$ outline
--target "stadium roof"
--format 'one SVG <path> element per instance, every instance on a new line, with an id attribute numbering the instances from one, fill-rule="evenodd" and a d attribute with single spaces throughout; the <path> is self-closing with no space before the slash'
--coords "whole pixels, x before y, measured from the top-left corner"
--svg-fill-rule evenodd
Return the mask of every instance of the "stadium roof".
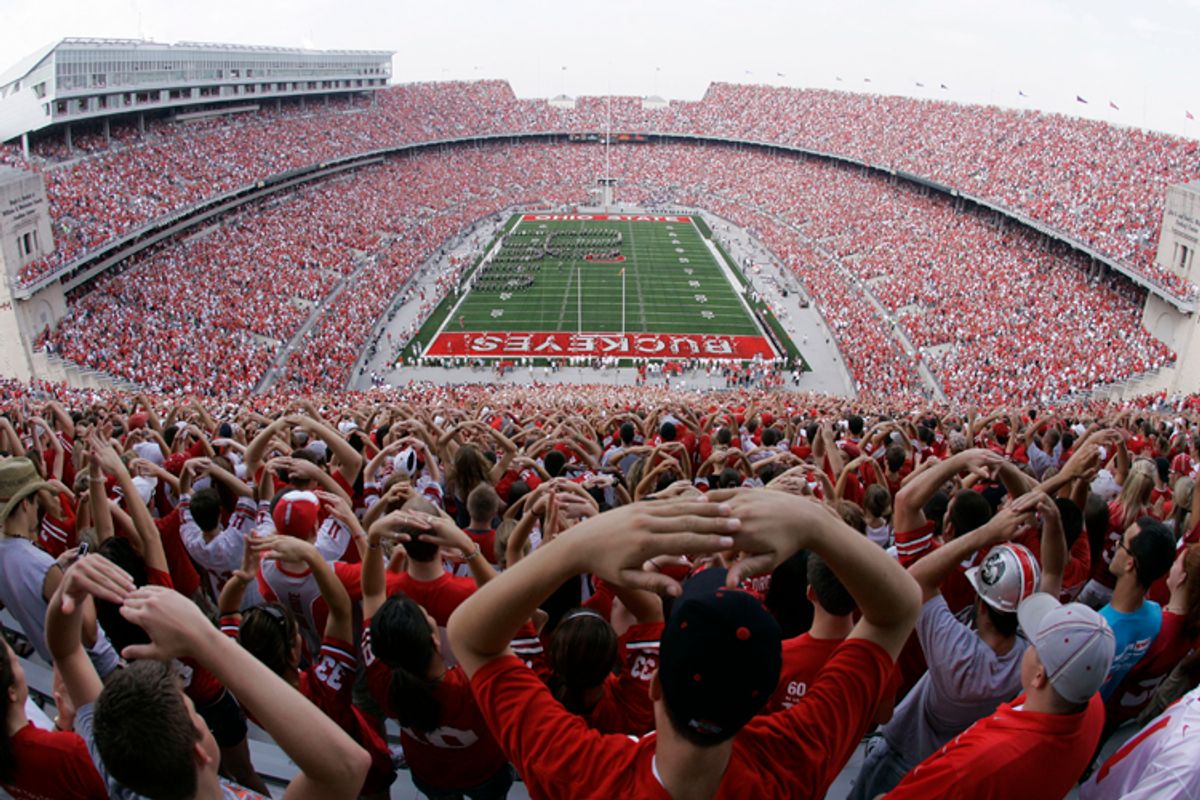
<path id="1" fill-rule="evenodd" d="M 61 41 L 45 45 L 24 57 L 2 73 L 0 73 L 0 86 L 4 86 L 27 75 L 32 71 L 52 52 L 60 45 Z"/>
<path id="2" fill-rule="evenodd" d="M 98 49 L 113 48 L 143 47 L 161 49 L 231 51 L 251 53 L 284 53 L 338 55 L 366 55 L 393 56 L 395 51 L 379 50 L 322 50 L 222 43 L 188 42 L 167 43 L 138 39 L 120 39 L 68 37 L 43 46 L 24 57 L 0 74 L 0 86 L 5 86 L 28 75 L 47 57 L 63 46 L 81 46 Z"/>

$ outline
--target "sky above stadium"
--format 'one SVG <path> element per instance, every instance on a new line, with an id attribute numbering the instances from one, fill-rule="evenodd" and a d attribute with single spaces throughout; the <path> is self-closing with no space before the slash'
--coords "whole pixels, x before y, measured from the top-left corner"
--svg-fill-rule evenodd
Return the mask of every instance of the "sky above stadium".
<path id="1" fill-rule="evenodd" d="M 394 81 L 494 78 L 509 79 L 519 97 L 622 94 L 698 100 L 711 80 L 837 89 L 1048 110 L 1200 138 L 1199 103 L 1200 0 L 1085 1 L 1007 0 L 1000 2 L 925 0 L 820 3 L 779 0 L 608 2 L 361 2 L 341 6 L 320 0 L 206 0 L 202 4 L 149 0 L 83 1 L 0 0 L 0 72 L 36 48 L 66 36 L 148 38 L 161 42 L 202 41 L 327 49 L 394 49 Z"/>

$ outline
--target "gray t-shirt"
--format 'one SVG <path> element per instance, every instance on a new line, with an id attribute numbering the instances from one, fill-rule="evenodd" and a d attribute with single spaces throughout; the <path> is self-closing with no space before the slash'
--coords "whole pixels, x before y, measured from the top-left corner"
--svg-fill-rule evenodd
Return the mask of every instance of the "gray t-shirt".
<path id="1" fill-rule="evenodd" d="M 1012 648 L 1003 656 L 997 655 L 974 630 L 961 622 L 951 613 L 940 594 L 923 604 L 916 629 L 929 669 L 896 709 L 893 717 L 881 730 L 891 749 L 915 766 L 980 719 L 996 710 L 999 704 L 1012 700 L 1021 692 L 1020 666 L 1028 641 L 1018 635 Z"/>
<path id="2" fill-rule="evenodd" d="M 48 663 L 54 663 L 45 640 L 44 622 L 48 603 L 43 596 L 43 588 L 47 572 L 55 563 L 55 559 L 26 539 L 14 536 L 0 536 L 0 600 L 16 620 L 39 655 Z"/>
<path id="3" fill-rule="evenodd" d="M 0 536 L 0 600 L 16 620 L 40 657 L 48 664 L 54 663 L 45 639 L 45 620 L 48 604 L 42 593 L 47 573 L 56 563 L 54 558 L 25 538 L 12 536 Z M 87 652 L 101 677 L 107 677 L 118 665 L 118 656 L 101 629 L 95 646 Z"/>

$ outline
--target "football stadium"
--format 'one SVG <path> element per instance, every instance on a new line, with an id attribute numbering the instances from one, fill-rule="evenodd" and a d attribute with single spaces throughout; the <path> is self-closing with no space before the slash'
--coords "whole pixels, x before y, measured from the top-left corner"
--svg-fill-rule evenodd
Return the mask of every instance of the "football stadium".
<path id="1" fill-rule="evenodd" d="M 1139 11 L 1029 7 L 802 9 L 761 3 L 639 7 L 643 33 L 624 26 L 624 11 L 467 3 L 463 9 L 369 7 L 363 17 L 217 4 L 203 16 L 160 4 L 47 11 L 17 0 L 0 36 L 0 697 L 0 796 L 18 799 L 740 798 L 1101 800 L 1200 797 L 1200 154 L 1190 101 L 1195 4 Z"/>

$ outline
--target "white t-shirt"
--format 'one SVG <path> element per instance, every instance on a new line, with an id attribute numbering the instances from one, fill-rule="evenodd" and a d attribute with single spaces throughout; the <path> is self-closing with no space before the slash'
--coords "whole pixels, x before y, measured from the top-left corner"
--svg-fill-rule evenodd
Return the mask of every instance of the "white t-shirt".
<path id="1" fill-rule="evenodd" d="M 1116 751 L 1080 788 L 1080 800 L 1168 800 L 1200 797 L 1200 686 L 1187 694 L 1157 717 Z"/>

